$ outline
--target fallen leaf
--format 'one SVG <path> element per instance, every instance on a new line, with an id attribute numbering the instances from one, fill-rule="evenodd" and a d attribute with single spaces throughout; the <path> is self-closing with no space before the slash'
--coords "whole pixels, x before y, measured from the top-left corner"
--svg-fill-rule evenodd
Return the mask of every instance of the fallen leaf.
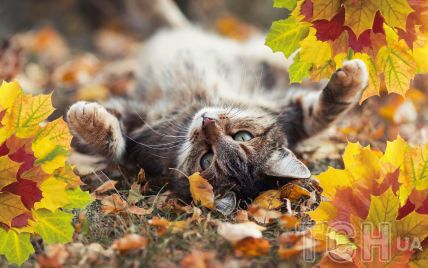
<path id="1" fill-rule="evenodd" d="M 269 242 L 265 239 L 263 238 L 259 238 L 247 237 L 237 242 L 234 246 L 234 251 L 236 256 L 241 257 L 243 256 L 254 257 L 266 255 L 268 254 L 270 250 L 270 246 Z"/>
<path id="2" fill-rule="evenodd" d="M 134 250 L 138 250 L 143 249 L 147 246 L 148 242 L 147 238 L 137 234 L 128 234 L 123 237 L 114 241 L 111 247 L 116 250 L 120 251 L 121 255 L 129 251 Z"/>
<path id="3" fill-rule="evenodd" d="M 117 181 L 112 180 L 108 180 L 94 190 L 95 195 L 96 194 L 99 194 L 104 193 L 110 190 L 116 189 L 115 186 L 117 183 Z"/>
<path id="4" fill-rule="evenodd" d="M 212 260 L 213 260 L 215 256 L 214 252 L 198 250 L 199 249 L 192 249 L 190 253 L 183 258 L 180 263 L 181 267 L 186 268 L 206 268 L 211 267 L 210 264 Z"/>
<path id="5" fill-rule="evenodd" d="M 127 210 L 128 206 L 128 204 L 117 194 L 112 194 L 112 195 L 104 197 L 103 198 L 101 202 L 101 211 L 106 214 L 114 214 L 123 212 Z"/>
<path id="6" fill-rule="evenodd" d="M 212 186 L 209 183 L 206 179 L 201 176 L 199 172 L 197 172 L 188 177 L 190 185 L 190 190 L 193 200 L 197 203 L 201 203 L 202 206 L 212 209 L 215 207 L 214 202 L 214 195 Z"/>
<path id="7" fill-rule="evenodd" d="M 258 223 L 263 224 L 267 224 L 272 222 L 272 221 L 281 217 L 282 213 L 278 211 L 270 210 L 269 210 L 255 206 L 251 206 L 248 210 L 248 214 Z"/>
<path id="8" fill-rule="evenodd" d="M 268 209 L 276 209 L 282 206 L 282 203 L 280 199 L 281 193 L 277 190 L 269 190 L 260 194 L 252 203 L 252 204 L 261 208 Z"/>
<path id="9" fill-rule="evenodd" d="M 149 220 L 149 224 L 154 227 L 155 227 L 156 230 L 158 235 L 161 236 L 165 234 L 166 232 L 170 232 L 175 233 L 184 231 L 188 226 L 189 222 L 185 220 L 177 221 L 168 221 L 167 219 L 159 217 L 154 217 L 153 219 Z"/>
<path id="10" fill-rule="evenodd" d="M 248 237 L 257 238 L 262 238 L 262 231 L 267 229 L 253 222 L 247 222 L 234 224 L 225 222 L 221 222 L 218 227 L 217 231 L 219 235 L 220 235 L 231 243 L 235 243 L 243 239 Z"/>

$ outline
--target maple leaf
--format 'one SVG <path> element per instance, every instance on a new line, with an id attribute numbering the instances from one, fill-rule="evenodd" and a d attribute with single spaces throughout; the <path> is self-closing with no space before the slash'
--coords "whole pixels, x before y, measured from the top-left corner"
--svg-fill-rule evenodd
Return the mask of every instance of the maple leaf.
<path id="1" fill-rule="evenodd" d="M 33 211 L 32 215 L 34 220 L 30 220 L 30 224 L 39 235 L 43 238 L 44 242 L 49 244 L 56 243 L 65 243 L 71 240 L 74 230 L 71 221 L 74 215 L 58 210 L 52 212 L 46 209 L 39 209 L 34 211 Z"/>
<path id="2" fill-rule="evenodd" d="M 21 200 L 20 196 L 10 193 L 4 192 L 0 192 L 0 222 L 10 226 L 13 218 L 21 214 L 28 212 L 28 210 L 23 204 Z"/>
<path id="3" fill-rule="evenodd" d="M 390 92 L 395 92 L 404 95 L 410 85 L 411 73 L 415 71 L 416 67 L 414 63 L 410 49 L 408 49 L 403 40 L 398 40 L 398 36 L 392 36 L 396 34 L 392 30 L 387 32 L 387 37 L 390 36 L 388 46 L 382 47 L 378 52 L 376 56 L 376 65 L 379 70 L 383 70 L 386 86 Z"/>
<path id="4" fill-rule="evenodd" d="M 2 110 L 6 110 L 12 107 L 17 97 L 21 94 L 22 94 L 22 91 L 17 81 L 13 81 L 9 83 L 5 81 L 3 81 L 0 87 L 0 96 L 2 96 L 2 98 L 0 98 L 0 107 Z"/>
<path id="5" fill-rule="evenodd" d="M 376 1 L 364 0 L 358 0 L 356 1 L 345 1 L 344 4 L 346 12 L 345 15 L 345 20 L 344 24 L 350 28 L 355 33 L 357 37 L 364 31 L 372 28 L 373 22 L 375 18 L 376 13 L 378 9 L 378 5 Z"/>
<path id="6" fill-rule="evenodd" d="M 302 82 L 304 78 L 308 77 L 310 74 L 310 70 L 313 64 L 309 62 L 305 62 L 300 59 L 300 53 L 294 57 L 293 62 L 290 66 L 289 69 L 290 83 L 298 83 Z"/>
<path id="7" fill-rule="evenodd" d="M 5 255 L 8 262 L 14 264 L 20 265 L 26 261 L 33 252 L 34 254 L 34 249 L 30 241 L 30 234 L 24 234 L 18 233 L 12 229 L 6 231 L 0 227 L 0 254 Z"/>
<path id="8" fill-rule="evenodd" d="M 37 209 L 42 208 L 50 209 L 50 211 L 54 211 L 61 207 L 65 206 L 69 203 L 68 196 L 66 190 L 66 183 L 51 177 L 41 183 L 40 188 L 42 192 L 43 198 L 33 206 Z"/>
<path id="9" fill-rule="evenodd" d="M 302 22 L 297 21 L 294 17 L 289 17 L 288 19 L 282 20 L 277 21 L 273 23 L 266 38 L 265 44 L 269 46 L 274 52 L 280 51 L 287 57 L 288 57 L 299 48 L 299 42 L 305 38 L 309 32 L 309 24 Z"/>
<path id="10" fill-rule="evenodd" d="M 8 109 L 5 116 L 2 120 L 2 124 L 4 125 L 6 129 L 14 131 L 16 136 L 20 138 L 28 138 L 33 136 L 37 134 L 40 129 L 40 123 L 47 119 L 47 118 L 54 110 L 51 104 L 51 95 L 45 95 L 33 96 L 25 94 L 19 94 L 16 99 L 12 107 Z"/>
<path id="11" fill-rule="evenodd" d="M 212 209 L 214 208 L 214 195 L 212 186 L 209 183 L 206 179 L 201 176 L 199 172 L 197 172 L 188 177 L 190 186 L 190 190 L 193 200 L 198 203 L 201 203 L 202 206 Z"/>
<path id="12" fill-rule="evenodd" d="M 17 82 L 8 83 L 3 82 L 0 88 L 0 206 L 0 222 L 3 227 L 11 227 L 6 231 L 0 227 L 1 241 L 9 242 L 8 249 L 0 242 L 0 252 L 12 263 L 22 263 L 34 250 L 29 240 L 30 234 L 40 235 L 48 243 L 65 242 L 70 241 L 73 233 L 73 227 L 70 222 L 73 214 L 67 211 L 76 208 L 84 208 L 91 200 L 89 194 L 80 189 L 81 181 L 73 172 L 71 167 L 65 164 L 65 159 L 70 149 L 71 136 L 65 123 L 61 118 L 46 124 L 47 117 L 54 111 L 50 100 L 52 95 L 44 95 L 34 96 L 24 93 Z"/>
<path id="13" fill-rule="evenodd" d="M 20 164 L 13 161 L 7 156 L 1 156 L 0 159 L 0 190 L 7 185 L 11 184 L 11 183 L 16 181 L 16 177 Z"/>
<path id="14" fill-rule="evenodd" d="M 329 20 L 336 14 L 337 14 L 341 5 L 341 1 L 339 0 L 323 0 L 321 1 L 313 1 L 313 20 L 319 20 L 324 19 Z"/>
<path id="15" fill-rule="evenodd" d="M 397 0 L 383 0 L 379 2 L 379 9 L 388 25 L 392 27 L 397 27 L 405 30 L 406 17 L 414 10 L 410 6 L 407 1 Z"/>
<path id="16" fill-rule="evenodd" d="M 302 61 L 313 63 L 317 67 L 321 67 L 332 58 L 332 52 L 331 47 L 328 42 L 319 41 L 316 39 L 315 32 L 312 28 L 309 35 L 299 43 L 301 47 L 300 56 Z"/>

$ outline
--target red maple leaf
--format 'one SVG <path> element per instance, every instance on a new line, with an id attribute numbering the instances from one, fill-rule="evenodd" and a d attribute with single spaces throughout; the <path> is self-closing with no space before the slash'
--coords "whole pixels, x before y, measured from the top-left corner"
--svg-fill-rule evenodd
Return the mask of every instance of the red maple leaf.
<path id="1" fill-rule="evenodd" d="M 313 14 L 313 4 L 311 0 L 305 0 L 302 5 L 301 8 L 301 14 L 305 16 L 305 18 L 307 21 L 311 21 Z"/>
<path id="2" fill-rule="evenodd" d="M 41 190 L 37 187 L 37 183 L 29 180 L 22 179 L 18 179 L 17 182 L 15 182 L 9 185 L 5 186 L 2 190 L 6 192 L 9 192 L 20 196 L 22 202 L 25 206 L 27 208 L 31 210 L 33 207 L 35 202 L 39 202 L 42 198 L 42 194 Z"/>
<path id="3" fill-rule="evenodd" d="M 318 39 L 319 40 L 324 41 L 331 40 L 333 41 L 339 37 L 344 30 L 343 23 L 344 25 L 345 15 L 345 9 L 342 7 L 339 12 L 339 13 L 334 16 L 330 21 L 326 20 L 323 20 L 315 21 L 313 25 L 316 30 L 317 30 L 316 35 Z"/>

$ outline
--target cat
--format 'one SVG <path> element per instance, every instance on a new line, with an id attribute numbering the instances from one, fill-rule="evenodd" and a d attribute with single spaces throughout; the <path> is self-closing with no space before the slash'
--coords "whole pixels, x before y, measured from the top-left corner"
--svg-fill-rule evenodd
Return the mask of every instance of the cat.
<path id="1" fill-rule="evenodd" d="M 291 61 L 263 46 L 263 37 L 255 38 L 243 43 L 221 37 L 190 26 L 185 28 L 163 30 L 145 43 L 141 53 L 137 75 L 138 84 L 125 98 L 114 98 L 102 104 L 91 102 L 77 102 L 69 108 L 66 118 L 70 129 L 77 142 L 75 147 L 76 151 L 126 167 L 145 170 L 146 176 L 152 180 L 168 180 L 173 191 L 184 197 L 190 196 L 187 177 L 197 171 L 209 181 L 218 196 L 231 191 L 241 198 L 254 198 L 260 192 L 288 179 L 305 179 L 311 176 L 310 170 L 292 153 L 296 144 L 324 130 L 359 102 L 368 81 L 367 67 L 361 60 L 351 60 L 344 63 L 321 89 L 311 89 L 295 84 L 289 85 L 287 69 Z"/>

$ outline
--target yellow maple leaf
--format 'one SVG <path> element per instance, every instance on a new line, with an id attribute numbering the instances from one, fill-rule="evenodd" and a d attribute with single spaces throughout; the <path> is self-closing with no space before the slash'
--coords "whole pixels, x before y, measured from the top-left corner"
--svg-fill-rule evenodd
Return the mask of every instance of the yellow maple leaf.
<path id="1" fill-rule="evenodd" d="M 411 237 L 419 239 L 419 241 L 423 241 L 428 235 L 428 215 L 424 214 L 420 214 L 414 211 L 410 213 L 410 214 L 399 220 L 395 222 L 396 227 L 394 229 L 396 233 L 392 235 L 397 237 L 401 237 L 406 238 Z"/>
<path id="2" fill-rule="evenodd" d="M 320 181 L 320 185 L 324 190 L 323 194 L 329 198 L 333 199 L 338 188 L 350 187 L 356 184 L 360 184 L 369 186 L 380 178 L 382 178 L 385 174 L 382 168 L 381 170 L 379 155 L 376 151 L 371 150 L 369 146 L 363 147 L 358 143 L 348 143 L 348 144 L 342 157 L 346 169 L 337 169 L 329 167 L 327 171 L 320 174 L 316 177 Z"/>
<path id="3" fill-rule="evenodd" d="M 71 137 L 66 124 L 62 119 L 58 119 L 54 121 L 49 123 L 44 127 L 41 130 L 36 136 L 32 144 L 32 148 L 37 159 L 36 163 L 40 164 L 44 171 L 50 174 L 59 168 L 64 166 L 67 158 L 69 149 L 70 149 Z"/>
<path id="4" fill-rule="evenodd" d="M 339 0 L 322 0 L 320 1 L 313 1 L 313 20 L 322 20 L 320 19 L 330 20 L 333 16 L 337 14 L 341 5 L 341 1 Z"/>
<path id="5" fill-rule="evenodd" d="M 345 11 L 345 20 L 344 24 L 349 27 L 350 27 L 357 37 L 364 31 L 372 28 L 373 23 L 376 13 L 378 9 L 378 5 L 377 1 L 363 0 L 359 0 L 355 1 L 344 1 Z"/>
<path id="6" fill-rule="evenodd" d="M 16 136 L 20 138 L 28 138 L 34 136 L 40 129 L 40 123 L 47 119 L 47 118 L 54 110 L 51 104 L 51 95 L 45 95 L 33 96 L 25 94 L 19 94 L 16 99 L 11 109 L 7 110 L 6 114 L 2 120 L 2 124 L 4 125 L 6 129 L 13 130 Z"/>
<path id="7" fill-rule="evenodd" d="M 29 212 L 28 210 L 23 204 L 20 196 L 11 193 L 5 192 L 1 193 L 0 191 L 0 222 L 10 226 L 13 218 L 24 213 Z"/>
<path id="8" fill-rule="evenodd" d="M 378 224 L 395 222 L 398 214 L 399 204 L 399 200 L 397 196 L 395 196 L 391 188 L 384 193 L 380 196 L 372 196 L 368 215 L 365 221 L 371 222 L 377 228 Z"/>
<path id="9" fill-rule="evenodd" d="M 389 92 L 395 92 L 403 96 L 409 88 L 411 80 L 416 69 L 416 64 L 414 61 L 411 50 L 407 46 L 404 40 L 399 40 L 398 35 L 392 28 L 384 24 L 384 28 L 386 36 L 387 46 L 381 47 L 376 56 L 376 63 L 377 69 L 382 71 L 384 76 L 386 86 Z"/>
<path id="10" fill-rule="evenodd" d="M 16 181 L 16 175 L 20 166 L 20 164 L 11 160 L 7 155 L 5 156 L 1 156 L 0 159 L 0 189 L 1 189 L 5 186 L 10 184 Z"/>
<path id="11" fill-rule="evenodd" d="M 309 63 L 313 63 L 317 67 L 321 67 L 332 58 L 332 50 L 330 45 L 328 42 L 318 41 L 315 35 L 315 29 L 311 28 L 309 33 L 307 37 L 300 42 L 301 49 L 300 52 L 300 56 L 302 60 Z"/>
<path id="12" fill-rule="evenodd" d="M 379 9 L 387 24 L 392 27 L 396 27 L 400 28 L 404 30 L 406 29 L 406 20 L 409 14 L 414 11 L 410 6 L 407 1 L 397 0 L 383 0 L 379 2 Z"/>
<path id="13" fill-rule="evenodd" d="M 200 202 L 202 206 L 212 209 L 214 208 L 214 195 L 212 186 L 209 183 L 205 178 L 203 178 L 199 172 L 197 172 L 188 177 L 188 178 L 190 186 L 190 190 L 193 200 L 197 202 Z"/>
<path id="14" fill-rule="evenodd" d="M 40 184 L 40 188 L 42 192 L 43 198 L 38 202 L 34 204 L 34 208 L 37 209 L 45 208 L 51 211 L 54 211 L 61 207 L 65 206 L 69 201 L 67 195 L 66 188 L 67 184 L 64 182 L 51 177 L 44 181 Z"/>
<path id="15" fill-rule="evenodd" d="M 413 50 L 413 57 L 417 65 L 419 74 L 420 73 L 428 73 L 428 45 L 427 45 L 423 47 L 415 47 Z"/>
<path id="16" fill-rule="evenodd" d="M 19 85 L 17 81 L 14 81 L 9 83 L 5 81 L 3 81 L 0 87 L 0 107 L 3 111 L 4 110 L 11 108 L 15 101 L 18 96 L 18 95 L 23 94 L 23 92 Z"/>

